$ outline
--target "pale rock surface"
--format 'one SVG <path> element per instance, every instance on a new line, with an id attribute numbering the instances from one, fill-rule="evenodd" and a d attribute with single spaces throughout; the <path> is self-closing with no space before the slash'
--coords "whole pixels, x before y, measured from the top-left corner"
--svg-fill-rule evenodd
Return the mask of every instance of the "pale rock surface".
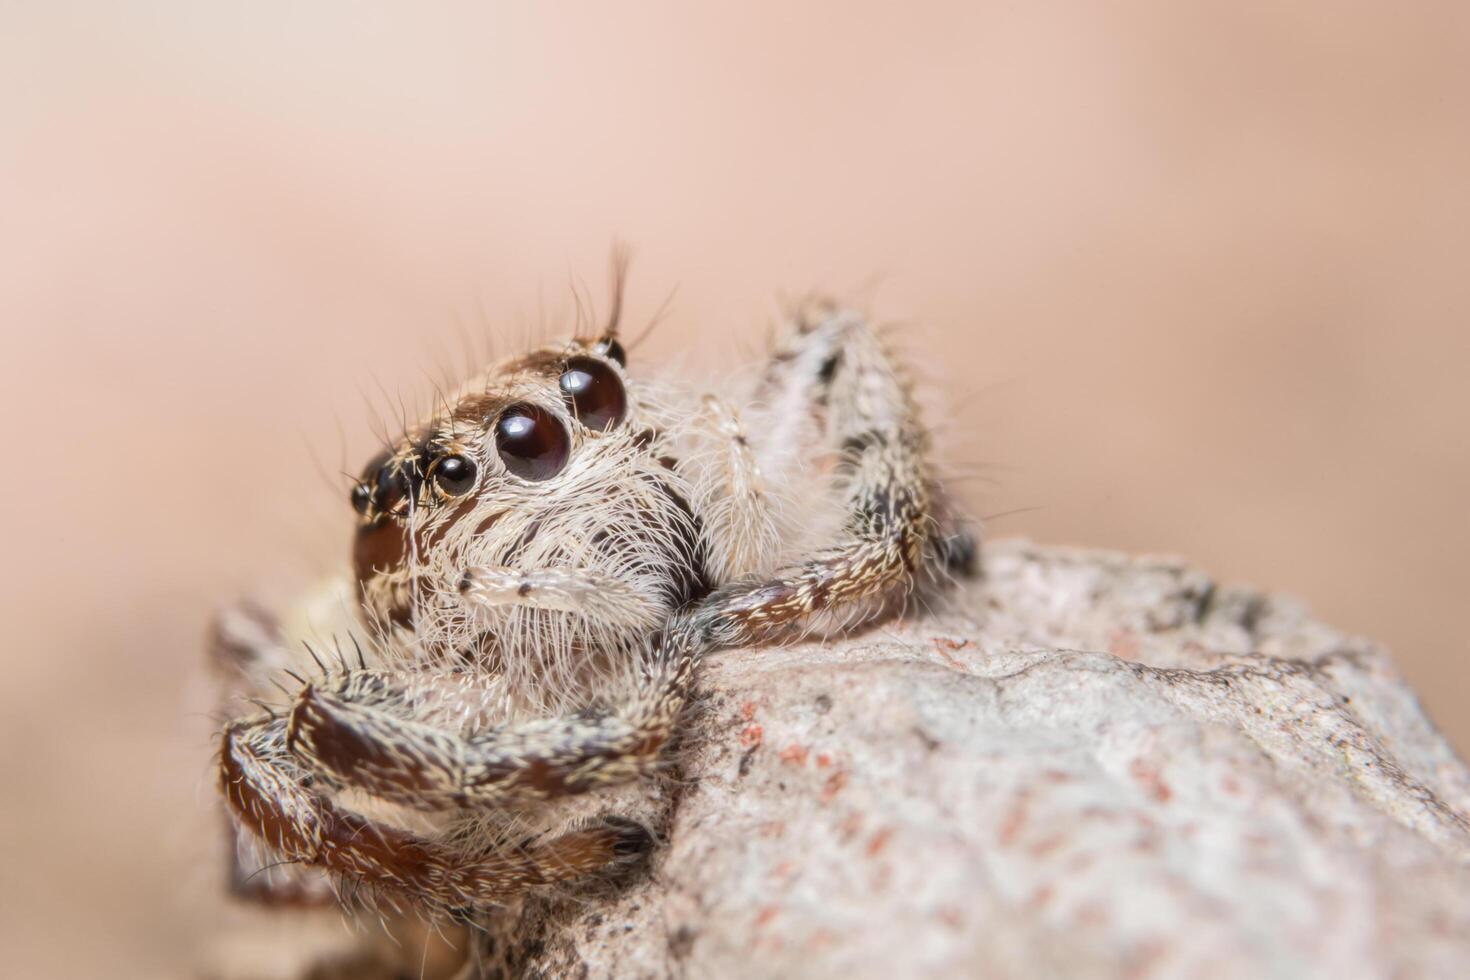
<path id="1" fill-rule="evenodd" d="M 675 779 L 582 798 L 557 812 L 618 813 L 645 821 L 662 836 L 648 870 L 623 884 L 528 900 L 496 921 L 484 971 L 461 964 L 467 945 L 462 931 L 424 952 L 422 923 L 346 928 L 337 912 L 283 915 L 235 909 L 250 926 L 224 935 L 203 975 L 234 978 L 539 977 L 553 978 L 1234 977 L 1470 977 L 1470 773 L 1434 729 L 1382 650 L 1315 622 L 1293 601 L 1221 587 L 1181 562 L 999 542 L 986 548 L 984 580 L 961 588 L 943 612 L 871 629 L 848 640 L 721 652 L 705 663 L 702 703 L 688 725 Z"/>
<path id="2" fill-rule="evenodd" d="M 1383 651 L 1311 620 L 1295 602 L 1217 586 L 1204 574 L 1178 562 L 1003 543 L 988 546 L 984 581 L 962 589 L 948 612 L 878 628 L 848 641 L 721 653 L 709 659 L 702 684 L 709 697 L 690 727 L 680 783 L 600 798 L 593 806 L 647 818 L 664 836 L 648 874 L 609 898 L 534 902 L 507 924 L 497 954 L 507 974 L 552 977 L 1333 977 L 1470 976 L 1470 774 L 1428 721 Z"/>

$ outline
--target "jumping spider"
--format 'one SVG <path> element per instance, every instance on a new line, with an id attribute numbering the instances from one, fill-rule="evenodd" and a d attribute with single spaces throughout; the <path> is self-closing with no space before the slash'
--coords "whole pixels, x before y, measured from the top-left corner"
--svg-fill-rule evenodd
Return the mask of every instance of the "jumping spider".
<path id="1" fill-rule="evenodd" d="M 351 574 L 283 621 L 244 606 L 220 618 L 213 647 L 237 701 L 258 706 L 223 728 L 218 781 L 238 839 L 235 890 L 270 903 L 386 903 L 437 920 L 470 918 L 534 888 L 602 874 L 642 858 L 653 839 L 642 825 L 614 814 L 534 834 L 525 829 L 563 798 L 649 777 L 665 765 L 703 655 L 807 630 L 844 630 L 893 612 L 975 564 L 975 542 L 955 521 L 926 462 L 928 439 L 900 370 L 863 316 L 818 302 L 795 313 L 738 411 L 720 399 L 641 379 L 627 366 L 615 303 L 611 320 L 598 332 L 509 359 L 471 382 L 367 465 L 350 494 L 357 516 Z M 289 697 L 271 702 L 273 683 Z"/>

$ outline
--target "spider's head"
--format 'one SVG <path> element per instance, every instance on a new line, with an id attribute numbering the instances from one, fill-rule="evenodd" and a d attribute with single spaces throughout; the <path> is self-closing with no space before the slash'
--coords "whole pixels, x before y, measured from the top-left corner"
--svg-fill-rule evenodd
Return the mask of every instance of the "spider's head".
<path id="1" fill-rule="evenodd" d="M 409 635 L 426 655 L 449 655 L 514 674 L 523 667 L 541 675 L 558 664 L 569 669 L 640 640 L 698 592 L 701 580 L 697 528 L 682 481 L 667 454 L 662 415 L 650 390 L 628 377 L 624 350 L 612 334 L 596 340 L 574 340 L 511 359 L 465 387 L 455 400 L 369 463 L 350 495 L 359 519 L 353 555 L 360 596 L 368 615 Z"/>

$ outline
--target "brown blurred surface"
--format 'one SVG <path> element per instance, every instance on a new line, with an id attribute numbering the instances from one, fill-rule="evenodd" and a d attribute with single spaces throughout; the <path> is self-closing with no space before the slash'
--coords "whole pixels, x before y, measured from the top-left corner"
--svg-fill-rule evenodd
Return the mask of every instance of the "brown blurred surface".
<path id="1" fill-rule="evenodd" d="M 946 437 L 976 513 L 1001 514 L 990 533 L 1184 555 L 1224 577 L 1303 596 L 1325 619 L 1388 643 L 1437 720 L 1465 748 L 1470 670 L 1453 619 L 1469 581 L 1470 401 L 1463 379 L 1470 357 L 1470 8 L 1461 2 L 1227 1 L 1082 4 L 741 4 L 718 14 L 686 4 L 408 6 L 146 3 L 120 7 L 39 2 L 0 5 L 0 324 L 11 451 L 5 493 L 5 683 L 0 689 L 0 937 L 15 976 L 182 976 L 215 918 L 208 685 L 199 668 L 201 630 L 210 606 L 261 583 L 289 585 L 343 553 L 348 513 L 338 471 L 369 452 L 371 411 L 427 392 L 424 371 L 465 332 L 510 338 L 568 305 L 570 269 L 602 294 L 602 269 L 614 235 L 637 245 L 632 314 L 645 319 L 676 286 L 672 314 L 636 357 L 710 367 L 757 349 L 776 296 L 819 287 L 869 300 L 877 314 L 902 320 L 909 356 L 953 404 Z"/>

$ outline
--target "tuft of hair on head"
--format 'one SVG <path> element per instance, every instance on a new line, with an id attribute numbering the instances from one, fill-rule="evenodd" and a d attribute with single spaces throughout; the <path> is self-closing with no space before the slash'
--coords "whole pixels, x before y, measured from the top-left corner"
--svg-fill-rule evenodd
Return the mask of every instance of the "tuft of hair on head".
<path id="1" fill-rule="evenodd" d="M 633 351 L 646 340 L 667 316 L 677 293 L 677 287 L 671 290 L 651 316 L 641 331 L 629 341 L 621 339 L 626 288 L 633 252 L 631 246 L 620 240 L 614 240 L 610 260 L 611 301 L 609 315 L 594 339 L 609 344 L 614 341 L 625 351 Z"/>
<path id="2" fill-rule="evenodd" d="M 632 255 L 631 247 L 622 241 L 615 241 L 613 245 L 610 260 L 611 294 L 611 305 L 608 318 L 602 332 L 604 339 L 615 339 L 620 329 L 626 283 Z"/>

